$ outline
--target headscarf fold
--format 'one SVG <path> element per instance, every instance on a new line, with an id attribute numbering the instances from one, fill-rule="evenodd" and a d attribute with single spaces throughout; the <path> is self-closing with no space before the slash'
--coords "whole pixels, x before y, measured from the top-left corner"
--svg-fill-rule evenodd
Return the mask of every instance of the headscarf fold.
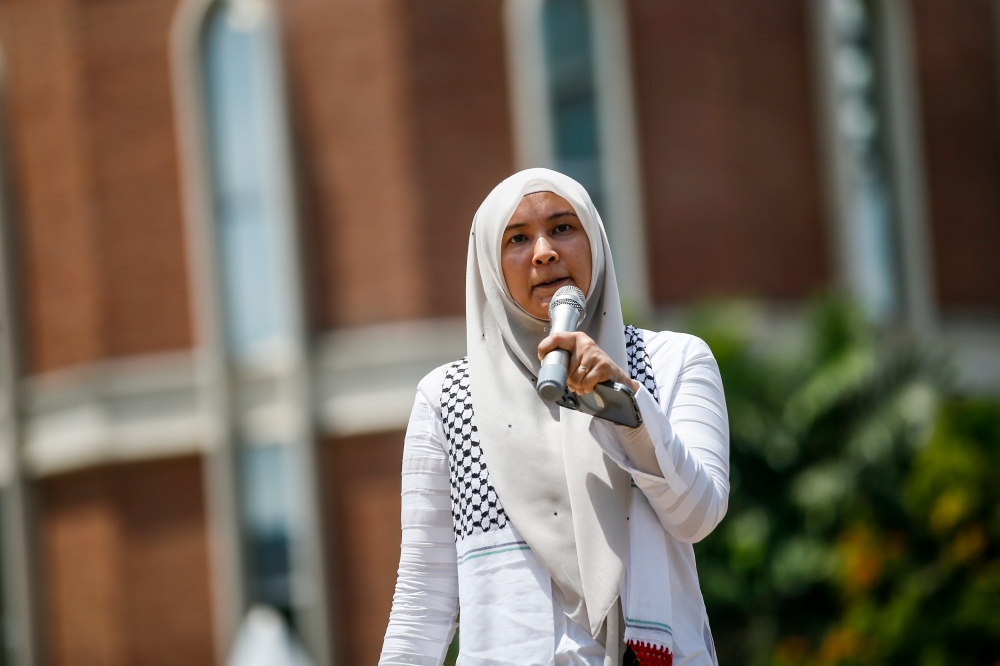
<path id="1" fill-rule="evenodd" d="M 623 320 L 613 262 L 603 223 L 584 187 L 569 177 L 547 169 L 527 169 L 504 180 L 487 197 L 474 217 L 467 262 L 467 343 L 475 418 L 490 478 L 510 519 L 551 576 L 557 601 L 573 620 L 596 637 L 610 612 L 618 613 L 616 602 L 622 588 L 629 548 L 630 475 L 606 455 L 598 438 L 607 429 L 591 429 L 592 417 L 541 401 L 533 385 L 540 365 L 536 347 L 545 336 L 548 322 L 530 315 L 512 299 L 503 276 L 500 254 L 504 229 L 524 195 L 547 190 L 561 196 L 572 205 L 590 241 L 592 260 L 591 286 L 587 298 L 587 316 L 581 327 L 621 368 L 627 367 Z"/>

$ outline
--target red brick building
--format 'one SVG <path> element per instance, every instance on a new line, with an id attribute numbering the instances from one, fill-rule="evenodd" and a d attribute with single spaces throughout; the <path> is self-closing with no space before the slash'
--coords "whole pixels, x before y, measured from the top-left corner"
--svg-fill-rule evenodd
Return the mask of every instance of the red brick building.
<path id="1" fill-rule="evenodd" d="M 4 663 L 69 665 L 221 664 L 245 607 L 260 600 L 283 609 L 319 664 L 375 663 L 387 617 L 398 555 L 399 469 L 402 437 L 416 382 L 429 368 L 462 355 L 465 252 L 471 215 L 492 186 L 519 167 L 546 164 L 573 174 L 594 192 L 618 256 L 626 306 L 636 317 L 670 323 L 688 304 L 707 297 L 751 297 L 773 305 L 779 318 L 830 285 L 854 293 L 874 317 L 955 346 L 965 388 L 993 392 L 1000 386 L 1000 18 L 990 0 L 702 0 L 0 0 L 3 288 L 0 351 Z"/>

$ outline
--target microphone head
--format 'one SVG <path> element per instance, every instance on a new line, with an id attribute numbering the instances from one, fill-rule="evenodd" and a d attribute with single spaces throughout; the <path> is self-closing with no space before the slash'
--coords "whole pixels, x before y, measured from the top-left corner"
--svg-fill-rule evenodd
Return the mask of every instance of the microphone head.
<path id="1" fill-rule="evenodd" d="M 586 316 L 586 301 L 584 293 L 578 287 L 571 285 L 567 285 L 558 289 L 551 299 L 548 311 L 550 321 L 552 320 L 556 307 L 563 305 L 570 305 L 579 312 L 581 324 Z"/>

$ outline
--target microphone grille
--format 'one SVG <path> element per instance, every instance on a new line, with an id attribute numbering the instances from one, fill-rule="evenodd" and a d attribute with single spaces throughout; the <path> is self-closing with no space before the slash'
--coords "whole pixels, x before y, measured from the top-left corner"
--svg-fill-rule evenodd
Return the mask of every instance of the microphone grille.
<path id="1" fill-rule="evenodd" d="M 562 305 L 569 305 L 577 309 L 580 314 L 581 322 L 586 316 L 586 301 L 585 296 L 581 289 L 575 286 L 568 285 L 562 287 L 557 290 L 550 301 L 549 310 L 549 318 L 552 319 L 556 307 Z"/>

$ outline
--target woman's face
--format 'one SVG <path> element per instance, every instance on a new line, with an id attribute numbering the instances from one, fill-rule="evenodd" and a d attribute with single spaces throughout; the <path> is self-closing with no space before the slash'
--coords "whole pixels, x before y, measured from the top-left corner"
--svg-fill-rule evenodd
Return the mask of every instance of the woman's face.
<path id="1" fill-rule="evenodd" d="M 590 241 L 572 206 L 563 198 L 552 192 L 539 192 L 524 196 L 504 231 L 501 249 L 501 264 L 504 278 L 511 296 L 527 312 L 541 319 L 548 319 L 548 305 L 556 290 L 563 286 L 574 285 L 587 294 L 590 288 L 592 268 Z"/>

